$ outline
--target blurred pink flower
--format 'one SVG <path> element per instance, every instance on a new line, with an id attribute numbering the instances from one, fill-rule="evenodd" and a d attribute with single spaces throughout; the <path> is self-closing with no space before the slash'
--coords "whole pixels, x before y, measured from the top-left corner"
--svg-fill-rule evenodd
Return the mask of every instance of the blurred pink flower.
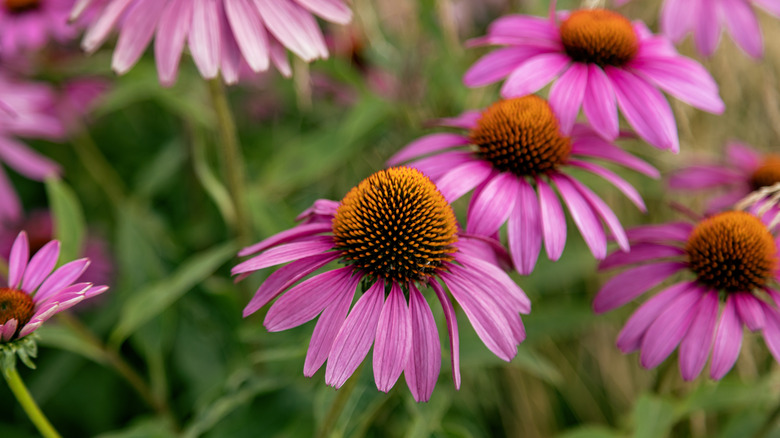
<path id="1" fill-rule="evenodd" d="M 679 142 L 675 120 L 669 104 L 659 88 L 692 105 L 709 112 L 722 113 L 724 105 L 718 94 L 718 86 L 706 70 L 696 61 L 679 55 L 666 37 L 653 35 L 641 21 L 631 22 L 617 13 L 600 9 L 555 13 L 551 10 L 551 19 L 519 15 L 507 16 L 492 22 L 486 36 L 472 41 L 477 45 L 492 44 L 509 46 L 485 55 L 466 72 L 463 80 L 467 86 L 476 87 L 506 79 L 501 89 L 502 97 L 515 97 L 534 93 L 553 81 L 549 100 L 559 117 L 564 134 L 570 132 L 581 106 L 594 130 L 610 141 L 618 136 L 618 106 L 627 121 L 641 138 L 658 148 L 679 151 Z"/>
<path id="2" fill-rule="evenodd" d="M 629 254 L 613 252 L 601 264 L 601 269 L 636 265 L 613 277 L 599 291 L 593 303 L 595 311 L 601 313 L 621 306 L 679 273 L 694 279 L 681 279 L 645 302 L 635 311 L 619 334 L 617 345 L 624 353 L 640 350 L 640 363 L 648 369 L 660 364 L 679 346 L 679 360 L 682 377 L 690 381 L 700 374 L 711 352 L 710 378 L 720 379 L 732 368 L 739 354 L 744 325 L 752 331 L 763 331 L 764 338 L 775 358 L 780 360 L 780 315 L 777 309 L 780 294 L 770 285 L 778 281 L 778 241 L 763 222 L 751 213 L 740 211 L 728 211 L 707 218 L 696 224 L 680 222 L 638 227 L 627 231 L 633 247 Z"/>
<path id="3" fill-rule="evenodd" d="M 711 56 L 719 45 L 721 32 L 724 28 L 740 48 L 749 55 L 757 58 L 763 55 L 763 39 L 757 17 L 751 6 L 755 4 L 776 17 L 780 17 L 780 2 L 772 0 L 665 0 L 662 7 L 661 16 L 661 31 L 676 43 L 682 41 L 688 33 L 693 33 L 695 45 L 698 51 L 706 56 Z M 618 0 L 617 4 L 625 4 L 630 0 Z"/>
<path id="4" fill-rule="evenodd" d="M 65 264 L 54 270 L 59 257 L 59 242 L 55 240 L 47 243 L 30 258 L 28 241 L 25 232 L 20 232 L 11 249 L 8 268 L 8 286 L 0 289 L 0 342 L 7 342 L 24 337 L 33 332 L 52 316 L 73 306 L 83 300 L 100 294 L 107 290 L 108 286 L 94 286 L 90 283 L 75 283 L 89 264 L 89 259 L 80 259 Z"/>
<path id="5" fill-rule="evenodd" d="M 112 67 L 119 75 L 126 72 L 137 62 L 154 35 L 155 39 L 155 54 L 160 82 L 165 85 L 172 85 L 176 80 L 179 61 L 186 41 L 196 65 L 203 78 L 214 78 L 221 72 L 226 83 L 238 82 L 241 65 L 244 61 L 255 72 L 266 71 L 271 61 L 282 74 L 289 76 L 291 72 L 286 53 L 285 47 L 308 62 L 318 58 L 326 58 L 328 54 L 324 39 L 313 14 L 332 22 L 343 24 L 351 21 L 351 11 L 339 0 L 108 0 L 88 29 L 81 46 L 89 52 L 93 52 L 105 42 L 114 27 L 119 28 L 119 39 L 113 56 Z M 95 5 L 98 0 L 78 0 L 72 14 L 76 18 L 89 6 Z"/>
<path id="6" fill-rule="evenodd" d="M 441 347 L 432 312 L 420 289 L 426 287 L 433 289 L 443 309 L 450 338 L 453 375 L 456 387 L 460 388 L 459 341 L 454 306 L 439 281 L 446 285 L 487 347 L 500 358 L 509 361 L 517 354 L 517 346 L 526 337 L 520 314 L 530 312 L 530 301 L 522 290 L 496 265 L 495 252 L 483 242 L 458 234 L 454 212 L 434 184 L 418 170 L 400 167 L 377 172 L 352 189 L 341 202 L 321 200 L 300 216 L 304 223 L 242 250 L 240 256 L 258 254 L 233 268 L 232 273 L 241 279 L 254 271 L 289 262 L 268 277 L 244 310 L 245 317 L 280 296 L 267 312 L 264 324 L 269 331 L 285 330 L 305 323 L 320 315 L 312 336 L 304 367 L 304 374 L 311 377 L 326 361 L 325 382 L 338 388 L 353 374 L 374 343 L 373 364 L 375 382 L 379 390 L 389 392 L 403 371 L 408 386 L 416 401 L 426 401 L 430 398 L 440 371 Z M 296 283 L 335 260 L 347 264 Z M 359 283 L 364 291 L 350 310 Z"/>
<path id="7" fill-rule="evenodd" d="M 68 22 L 69 13 L 74 4 L 75 0 L 1 0 L 0 5 L 0 55 L 5 58 L 12 57 L 29 50 L 35 51 L 42 48 L 51 38 L 63 44 L 77 37 L 77 28 Z"/>
<path id="8" fill-rule="evenodd" d="M 485 110 L 467 112 L 454 119 L 445 119 L 443 125 L 470 130 L 465 134 L 442 133 L 425 136 L 408 145 L 388 161 L 391 166 L 414 158 L 408 165 L 419 169 L 435 181 L 447 200 L 453 202 L 475 188 L 468 210 L 467 233 L 491 236 L 506 222 L 510 252 L 516 268 L 522 275 L 530 274 L 534 269 L 543 241 L 549 258 L 556 261 L 561 255 L 566 242 L 567 227 L 563 209 L 552 187 L 557 187 L 585 241 L 596 259 L 604 258 L 607 251 L 607 236 L 602 225 L 602 219 L 624 250 L 628 252 L 628 243 L 623 229 L 615 214 L 598 195 L 568 173 L 573 169 L 584 170 L 605 179 L 621 191 L 641 210 L 646 210 L 641 196 L 628 182 L 607 168 L 592 162 L 594 158 L 621 165 L 653 177 L 658 177 L 658 171 L 650 165 L 604 140 L 585 124 L 575 124 L 570 137 L 564 136 L 560 129 L 556 113 L 544 99 L 531 95 L 496 102 Z"/>
<path id="9" fill-rule="evenodd" d="M 729 208 L 753 191 L 780 183 L 780 155 L 774 154 L 763 154 L 748 145 L 737 142 L 731 142 L 726 149 L 726 160 L 722 163 L 700 164 L 689 166 L 675 172 L 670 177 L 668 183 L 670 188 L 681 190 L 701 190 L 713 188 L 720 188 L 727 189 L 726 193 L 713 197 L 708 203 L 708 211 L 713 212 Z"/>
<path id="10" fill-rule="evenodd" d="M 57 98 L 52 89 L 45 84 L 13 80 L 0 74 L 0 97 L 8 111 L 0 111 L 0 161 L 26 177 L 40 182 L 48 176 L 59 174 L 60 168 L 58 164 L 39 154 L 18 141 L 15 137 L 43 138 L 53 140 L 63 139 L 65 132 L 64 126 L 57 114 Z M 0 211 L 0 221 L 19 220 L 21 216 L 21 204 L 4 171 L 0 167 L 0 204 L 4 206 Z"/>

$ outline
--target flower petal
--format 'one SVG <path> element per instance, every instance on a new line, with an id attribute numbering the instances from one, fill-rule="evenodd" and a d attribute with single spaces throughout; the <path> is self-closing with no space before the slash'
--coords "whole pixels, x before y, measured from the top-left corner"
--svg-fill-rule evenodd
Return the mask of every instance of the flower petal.
<path id="1" fill-rule="evenodd" d="M 480 160 L 466 163 L 453 169 L 436 182 L 437 187 L 448 202 L 453 202 L 476 187 L 488 178 L 493 171 L 491 165 L 485 162 Z"/>
<path id="2" fill-rule="evenodd" d="M 550 91 L 549 100 L 550 105 L 553 109 L 559 121 L 561 131 L 565 134 L 570 133 L 584 99 L 586 87 L 588 84 L 588 64 L 574 63 L 552 86 Z"/>
<path id="3" fill-rule="evenodd" d="M 546 53 L 528 59 L 514 70 L 506 79 L 501 89 L 501 96 L 505 98 L 518 97 L 524 96 L 535 93 L 546 85 L 551 81 L 570 65 L 571 59 L 566 55 L 559 53 Z"/>
<path id="4" fill-rule="evenodd" d="M 754 296 L 751 292 L 738 292 L 730 294 L 734 296 L 734 301 L 739 319 L 752 331 L 756 331 L 764 328 L 765 322 L 765 315 L 759 299 Z"/>
<path id="5" fill-rule="evenodd" d="M 150 42 L 162 12 L 166 6 L 166 2 L 155 0 L 136 0 L 133 6 L 123 18 L 122 30 L 112 57 L 112 69 L 119 74 L 124 74 L 136 63 Z"/>
<path id="6" fill-rule="evenodd" d="M 653 368 L 665 360 L 678 345 L 687 332 L 693 320 L 697 303 L 701 297 L 697 294 L 683 294 L 660 314 L 656 320 L 649 326 L 643 338 L 640 350 L 640 364 L 646 368 Z"/>
<path id="7" fill-rule="evenodd" d="M 710 377 L 716 380 L 720 380 L 734 365 L 738 357 L 741 346 L 743 334 L 741 326 L 737 314 L 735 300 L 733 295 L 729 295 L 722 313 L 718 326 L 715 337 L 710 370 Z"/>
<path id="8" fill-rule="evenodd" d="M 316 236 L 308 239 L 273 247 L 262 253 L 233 267 L 231 271 L 232 275 L 253 271 L 315 255 L 321 254 L 333 248 L 333 241 L 331 236 Z"/>
<path id="9" fill-rule="evenodd" d="M 514 211 L 509 216 L 507 232 L 510 252 L 516 269 L 523 275 L 529 275 L 534 269 L 542 244 L 542 225 L 540 221 L 540 210 L 539 201 L 532 187 L 528 182 L 522 179 L 518 179 L 519 185 Z"/>
<path id="10" fill-rule="evenodd" d="M 408 144 L 386 162 L 390 166 L 394 166 L 414 158 L 440 151 L 445 149 L 469 144 L 471 140 L 461 135 L 449 133 L 437 133 L 422 137 Z"/>
<path id="11" fill-rule="evenodd" d="M 468 233 L 479 235 L 493 235 L 508 218 L 514 207 L 514 203 L 519 189 L 518 178 L 511 172 L 502 172 L 487 181 L 471 199 L 468 211 L 467 225 L 466 229 Z"/>
<path id="12" fill-rule="evenodd" d="M 610 143 L 601 139 L 593 138 L 577 138 L 575 137 L 572 144 L 572 154 L 599 158 L 619 164 L 651 177 L 657 178 L 661 175 L 658 170 L 648 163 L 638 158 Z"/>
<path id="13" fill-rule="evenodd" d="M 612 140 L 618 137 L 618 114 L 614 91 L 611 82 L 600 66 L 593 64 L 588 64 L 588 70 L 587 83 L 585 93 L 583 100 L 583 110 L 593 129 L 606 139 Z"/>
<path id="14" fill-rule="evenodd" d="M 60 242 L 55 240 L 49 242 L 40 249 L 31 259 L 27 267 L 22 284 L 22 290 L 27 291 L 30 293 L 34 291 L 53 270 L 58 260 L 60 249 Z"/>
<path id="15" fill-rule="evenodd" d="M 478 87 L 490 84 L 498 81 L 507 76 L 517 67 L 531 57 L 536 56 L 545 52 L 545 50 L 537 47 L 529 46 L 513 46 L 504 48 L 497 49 L 489 53 L 478 60 L 467 70 L 463 77 L 463 83 L 468 87 Z"/>
<path id="16" fill-rule="evenodd" d="M 694 282 L 684 282 L 675 284 L 665 289 L 654 296 L 644 303 L 634 312 L 618 335 L 617 346 L 623 353 L 629 353 L 639 349 L 648 327 L 657 319 L 659 315 L 670 307 L 672 303 L 679 299 L 684 295 L 695 295 L 699 296 L 706 292 L 698 289 Z"/>
<path id="17" fill-rule="evenodd" d="M 679 355 L 679 362 L 681 374 L 684 380 L 693 380 L 700 374 L 703 369 L 712 346 L 718 314 L 718 294 L 713 291 L 708 291 L 701 298 L 694 312 L 695 316 L 687 333 L 680 344 Z"/>
<path id="18" fill-rule="evenodd" d="M 606 256 L 606 236 L 601 224 L 589 203 L 581 195 L 568 179 L 560 175 L 551 174 L 550 177 L 557 187 L 557 188 L 568 208 L 571 216 L 580 231 L 582 236 L 595 258 L 602 259 Z"/>
<path id="19" fill-rule="evenodd" d="M 604 270 L 659 259 L 676 257 L 684 255 L 685 251 L 681 248 L 662 244 L 642 242 L 631 246 L 631 250 L 627 253 L 620 251 L 611 252 L 599 265 L 599 270 Z"/>
<path id="20" fill-rule="evenodd" d="M 725 110 L 725 105 L 719 95 L 717 84 L 704 67 L 694 60 L 681 56 L 673 58 L 655 58 L 644 60 L 636 60 L 630 64 L 631 68 L 668 93 L 685 102 L 702 110 L 717 114 L 721 114 Z"/>
<path id="21" fill-rule="evenodd" d="M 332 225 L 329 223 L 313 223 L 299 225 L 291 229 L 280 232 L 258 243 L 242 249 L 237 255 L 241 257 L 257 253 L 266 249 L 295 240 L 313 235 L 327 232 L 332 230 Z"/>
<path id="22" fill-rule="evenodd" d="M 686 263 L 678 262 L 659 262 L 629 269 L 611 278 L 599 291 L 594 299 L 593 306 L 595 312 L 600 313 L 614 309 L 627 303 L 646 291 L 651 289 L 685 267 Z"/>
<path id="23" fill-rule="evenodd" d="M 454 308 L 446 293 L 440 285 L 435 280 L 431 280 L 429 284 L 436 294 L 440 302 L 444 314 L 450 341 L 451 361 L 452 374 L 455 388 L 460 389 L 461 383 L 459 346 L 459 334 L 457 320 Z"/>
<path id="24" fill-rule="evenodd" d="M 393 283 L 389 294 L 380 314 L 374 343 L 373 364 L 375 382 L 379 391 L 388 392 L 394 385 L 406 366 L 412 343 L 412 323 L 409 309 L 406 303 L 403 292 L 398 284 Z"/>
<path id="25" fill-rule="evenodd" d="M 90 263 L 89 259 L 83 258 L 65 264 L 60 267 L 44 281 L 34 296 L 36 302 L 41 302 L 49 298 L 55 299 L 56 296 L 80 277 L 82 273 L 86 270 Z"/>
<path id="26" fill-rule="evenodd" d="M 405 380 L 413 396 L 417 402 L 424 402 L 429 400 L 433 391 L 440 372 L 441 362 L 441 348 L 437 328 L 430 307 L 417 288 L 411 285 L 409 289 L 409 310 L 411 322 L 411 350 L 404 371 Z"/>
<path id="27" fill-rule="evenodd" d="M 268 70 L 270 59 L 270 48 L 265 28 L 255 5 L 249 0 L 231 0 L 224 3 L 225 13 L 237 44 L 245 60 L 252 70 L 257 72 Z"/>
<path id="28" fill-rule="evenodd" d="M 325 362 L 331 350 L 334 341 L 339 331 L 343 325 L 354 297 L 355 292 L 354 288 L 343 289 L 345 293 L 335 295 L 332 301 L 323 311 L 316 324 L 311 338 L 304 365 L 304 375 L 310 377 L 314 375 Z"/>
<path id="29" fill-rule="evenodd" d="M 559 259 L 565 246 L 567 229 L 565 217 L 560 203 L 552 188 L 540 178 L 536 180 L 540 206 L 540 214 L 545 247 L 549 259 L 554 261 Z"/>
<path id="30" fill-rule="evenodd" d="M 220 18 L 220 4 L 215 0 L 192 0 L 193 4 L 192 21 L 188 36 L 188 45 L 194 61 L 199 71 L 204 78 L 210 79 L 217 76 L 221 57 L 221 35 L 223 31 Z"/>
<path id="31" fill-rule="evenodd" d="M 175 82 L 178 72 L 178 66 L 192 20 L 193 0 L 171 0 L 165 3 L 165 7 L 160 15 L 155 41 L 155 46 L 154 50 L 159 79 L 162 85 L 171 86 Z"/>
<path id="32" fill-rule="evenodd" d="M 573 159 L 569 159 L 568 164 L 584 169 L 603 178 L 614 185 L 617 188 L 643 212 L 647 211 L 645 205 L 639 193 L 629 182 L 610 170 L 596 164 Z"/>
<path id="33" fill-rule="evenodd" d="M 17 236 L 12 246 L 9 258 L 8 286 L 14 289 L 18 288 L 22 280 L 22 278 L 28 264 L 29 256 L 29 245 L 27 235 L 25 231 L 21 231 Z"/>

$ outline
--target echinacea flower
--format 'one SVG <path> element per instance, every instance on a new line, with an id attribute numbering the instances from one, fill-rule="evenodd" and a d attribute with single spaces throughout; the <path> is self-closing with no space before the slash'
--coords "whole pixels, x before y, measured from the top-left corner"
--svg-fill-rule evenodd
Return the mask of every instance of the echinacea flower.
<path id="1" fill-rule="evenodd" d="M 236 83 L 243 62 L 255 72 L 266 71 L 272 62 L 282 74 L 289 76 L 291 71 L 285 47 L 307 62 L 329 56 L 325 42 L 314 15 L 335 23 L 345 24 L 351 20 L 351 10 L 339 0 L 108 0 L 87 31 L 81 46 L 88 52 L 93 52 L 105 42 L 114 27 L 119 27 L 119 39 L 113 55 L 112 68 L 119 74 L 124 74 L 135 64 L 154 36 L 155 40 L 155 55 L 160 83 L 167 85 L 175 83 L 180 58 L 186 43 L 198 69 L 204 78 L 215 78 L 220 72 L 226 83 Z M 79 16 L 86 7 L 95 4 L 98 0 L 78 0 L 72 15 Z"/>
<path id="2" fill-rule="evenodd" d="M 726 193 L 713 197 L 708 203 L 708 211 L 713 212 L 731 207 L 751 192 L 780 183 L 780 155 L 770 153 L 764 154 L 745 144 L 737 142 L 730 142 L 726 148 L 726 159 L 721 163 L 698 164 L 689 166 L 675 172 L 670 177 L 668 183 L 670 188 L 678 190 L 699 190 L 715 188 L 725 189 Z"/>
<path id="3" fill-rule="evenodd" d="M 604 312 L 626 304 L 643 293 L 680 274 L 681 278 L 645 302 L 635 311 L 619 334 L 617 345 L 624 353 L 640 350 L 640 364 L 648 369 L 660 365 L 679 345 L 679 362 L 682 378 L 692 380 L 699 375 L 711 353 L 710 378 L 720 379 L 732 368 L 740 352 L 744 325 L 752 331 L 763 330 L 764 338 L 773 353 L 780 352 L 780 321 L 774 300 L 780 297 L 772 287 L 778 280 L 778 242 L 769 228 L 753 213 L 742 211 L 727 211 L 708 217 L 695 224 L 680 222 L 638 227 L 627 232 L 633 246 L 630 254 L 613 253 L 602 262 L 601 269 L 633 266 L 609 280 L 598 293 L 593 304 L 596 312 Z"/>
<path id="4" fill-rule="evenodd" d="M 48 176 L 57 175 L 60 171 L 59 165 L 29 148 L 20 142 L 15 137 L 42 138 L 56 140 L 61 139 L 65 134 L 64 126 L 56 113 L 56 96 L 51 88 L 43 84 L 12 80 L 0 74 L 0 97 L 6 110 L 0 109 L 0 162 L 10 167 L 27 178 L 40 181 Z M 0 221 L 21 219 L 21 204 L 11 183 L 4 171 L 0 167 L 0 203 L 3 207 L 0 211 Z"/>
<path id="5" fill-rule="evenodd" d="M 447 200 L 452 202 L 476 188 L 468 209 L 467 233 L 491 236 L 506 222 L 510 252 L 516 268 L 522 274 L 530 274 L 534 268 L 543 240 L 549 259 L 556 260 L 561 256 L 566 242 L 566 222 L 563 209 L 552 187 L 557 188 L 582 236 L 595 257 L 602 260 L 607 252 L 606 236 L 601 223 L 602 219 L 624 250 L 628 250 L 628 242 L 618 218 L 601 198 L 567 172 L 576 168 L 600 176 L 614 185 L 644 212 L 645 207 L 640 195 L 628 182 L 607 168 L 592 162 L 593 158 L 615 163 L 654 177 L 658 177 L 658 171 L 650 165 L 604 140 L 585 124 L 575 124 L 570 137 L 561 132 L 556 113 L 544 99 L 533 95 L 498 101 L 482 112 L 467 112 L 457 118 L 443 120 L 444 125 L 469 129 L 468 134 L 439 133 L 423 137 L 408 145 L 388 161 L 391 166 L 414 158 L 408 165 L 419 169 L 435 181 Z"/>
<path id="6" fill-rule="evenodd" d="M 757 16 L 751 7 L 754 4 L 776 17 L 780 17 L 780 3 L 770 0 L 697 0 L 693 1 L 677 0 L 665 0 L 662 7 L 660 19 L 661 31 L 676 43 L 682 41 L 688 33 L 692 33 L 697 50 L 705 56 L 711 56 L 719 45 L 721 32 L 724 28 L 740 48 L 749 55 L 756 58 L 761 57 L 763 53 L 763 40 Z M 626 3 L 630 0 L 618 0 L 618 4 Z"/>
<path id="7" fill-rule="evenodd" d="M 409 389 L 417 401 L 428 401 L 439 376 L 441 353 L 438 331 L 429 305 L 422 293 L 427 286 L 434 291 L 443 309 L 450 338 L 453 375 L 456 387 L 460 388 L 459 339 L 453 304 L 439 281 L 443 282 L 463 310 L 486 346 L 499 357 L 508 361 L 516 355 L 518 345 L 526 336 L 519 314 L 530 312 L 530 302 L 524 293 L 495 263 L 495 253 L 481 242 L 459 234 L 454 212 L 431 180 L 415 169 L 399 167 L 377 172 L 353 188 L 340 203 L 322 200 L 301 215 L 304 223 L 242 250 L 239 255 L 258 254 L 233 268 L 232 272 L 243 277 L 253 271 L 289 262 L 268 277 L 244 310 L 245 317 L 281 295 L 267 312 L 263 325 L 270 331 L 281 331 L 303 324 L 319 315 L 305 360 L 304 375 L 311 376 L 327 361 L 325 379 L 327 384 L 339 388 L 357 368 L 374 343 L 373 368 L 377 389 L 388 392 L 403 372 Z M 335 261 L 346 265 L 303 280 L 306 276 Z M 364 290 L 350 310 L 358 284 Z"/>
<path id="8" fill-rule="evenodd" d="M 473 65 L 464 76 L 464 83 L 471 87 L 489 84 L 506 78 L 501 90 L 502 97 L 514 97 L 532 94 L 554 81 L 550 91 L 549 100 L 559 117 L 564 132 L 568 133 L 582 106 L 585 115 L 596 132 L 610 141 L 618 136 L 618 106 L 627 121 L 641 138 L 661 149 L 679 150 L 679 141 L 674 117 L 668 102 L 659 88 L 681 100 L 706 111 L 720 114 L 725 108 L 718 94 L 717 84 L 698 62 L 678 54 L 666 37 L 653 35 L 641 21 L 631 22 L 620 14 L 602 9 L 589 9 L 550 15 L 550 19 L 520 15 L 506 16 L 492 23 L 486 36 L 476 40 L 476 44 L 492 44 L 509 46 L 487 54 Z"/>
<path id="9" fill-rule="evenodd" d="M 25 232 L 20 232 L 13 245 L 9 261 L 7 286 L 0 288 L 0 343 L 6 343 L 29 335 L 55 314 L 65 310 L 86 299 L 102 293 L 107 290 L 107 286 L 94 286 L 90 283 L 73 283 L 78 279 L 89 264 L 89 259 L 80 259 L 65 264 L 54 271 L 59 255 L 60 243 L 55 240 L 44 245 L 30 259 L 28 239 Z"/>
<path id="10" fill-rule="evenodd" d="M 68 22 L 69 13 L 74 4 L 74 0 L 0 0 L 0 53 L 0 57 L 6 58 L 15 56 L 24 51 L 34 51 L 43 47 L 51 38 L 61 43 L 65 43 L 75 38 L 77 34 L 77 28 Z"/>

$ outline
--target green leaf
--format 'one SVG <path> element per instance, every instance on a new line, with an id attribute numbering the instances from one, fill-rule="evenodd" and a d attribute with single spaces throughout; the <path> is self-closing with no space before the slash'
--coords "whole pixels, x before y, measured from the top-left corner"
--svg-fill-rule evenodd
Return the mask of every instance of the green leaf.
<path id="1" fill-rule="evenodd" d="M 633 411 L 634 427 L 633 438 L 660 438 L 667 437 L 677 418 L 675 411 L 674 405 L 670 402 L 653 395 L 643 394 L 637 401 Z"/>
<path id="2" fill-rule="evenodd" d="M 60 262 L 69 262 L 81 256 L 86 227 L 82 207 L 74 192 L 64 181 L 54 177 L 45 179 L 46 190 L 53 217 L 54 233 L 54 238 L 61 242 Z"/>
<path id="3" fill-rule="evenodd" d="M 196 285 L 204 280 L 229 259 L 235 255 L 236 249 L 234 242 L 230 242 L 198 254 L 183 262 L 177 271 L 164 279 L 142 288 L 130 297 L 122 310 L 117 324 L 110 337 L 110 343 L 116 347 L 146 322 L 158 315 Z"/>
<path id="4" fill-rule="evenodd" d="M 99 435 L 95 438 L 172 438 L 177 436 L 172 430 L 170 422 L 157 416 L 156 418 L 145 418 L 132 424 L 126 428 L 118 431 L 110 432 Z"/>
<path id="5" fill-rule="evenodd" d="M 622 436 L 616 431 L 602 426 L 590 425 L 586 425 L 569 430 L 557 436 L 559 438 L 616 438 Z"/>
<path id="6" fill-rule="evenodd" d="M 101 350 L 94 344 L 86 341 L 83 337 L 79 336 L 74 330 L 64 325 L 47 324 L 40 327 L 37 332 L 40 336 L 40 343 L 45 346 L 66 350 L 77 354 L 98 363 L 103 364 L 105 356 Z"/>

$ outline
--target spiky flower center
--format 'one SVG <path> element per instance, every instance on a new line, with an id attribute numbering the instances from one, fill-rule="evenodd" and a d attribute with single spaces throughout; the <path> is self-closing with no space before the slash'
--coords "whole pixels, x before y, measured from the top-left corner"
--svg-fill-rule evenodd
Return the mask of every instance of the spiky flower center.
<path id="1" fill-rule="evenodd" d="M 566 161 L 571 151 L 571 140 L 561 134 L 557 118 L 546 101 L 533 95 L 498 101 L 484 111 L 477 123 L 477 127 L 470 132 L 471 143 L 479 147 L 479 155 L 499 170 L 513 173 L 519 176 L 536 176 L 553 170 Z"/>
<path id="2" fill-rule="evenodd" d="M 576 62 L 593 63 L 603 67 L 608 65 L 620 67 L 632 60 L 637 55 L 639 44 L 638 39 L 629 20 L 616 12 L 600 9 L 574 11 L 560 26 L 560 34 L 562 43 L 567 54 Z"/>
<path id="3" fill-rule="evenodd" d="M 40 0 L 4 0 L 5 9 L 12 13 L 17 13 L 24 12 L 30 10 L 35 9 L 39 6 Z"/>
<path id="4" fill-rule="evenodd" d="M 333 232 L 337 248 L 343 253 L 342 259 L 371 276 L 397 280 L 402 283 L 422 280 L 445 268 L 444 264 L 452 260 L 456 249 L 453 245 L 457 240 L 456 220 L 452 209 L 434 184 L 418 170 L 404 167 L 398 167 L 377 172 L 361 182 L 344 197 L 333 220 Z"/>
<path id="5" fill-rule="evenodd" d="M 0 288 L 0 324 L 4 324 L 14 318 L 17 322 L 16 336 L 24 325 L 34 316 L 35 304 L 31 296 L 24 292 L 16 289 L 6 288 Z"/>
<path id="6" fill-rule="evenodd" d="M 763 187 L 768 187 L 780 182 L 780 155 L 768 155 L 757 169 L 753 173 L 750 178 L 749 182 L 752 190 L 757 190 Z"/>
<path id="7" fill-rule="evenodd" d="M 698 277 L 698 281 L 717 290 L 724 290 L 728 292 L 747 291 L 764 287 L 772 276 L 777 267 L 777 251 L 773 237 L 766 226 L 756 217 L 744 211 L 728 211 L 703 220 L 695 227 L 688 240 L 686 248 L 690 268 Z"/>

